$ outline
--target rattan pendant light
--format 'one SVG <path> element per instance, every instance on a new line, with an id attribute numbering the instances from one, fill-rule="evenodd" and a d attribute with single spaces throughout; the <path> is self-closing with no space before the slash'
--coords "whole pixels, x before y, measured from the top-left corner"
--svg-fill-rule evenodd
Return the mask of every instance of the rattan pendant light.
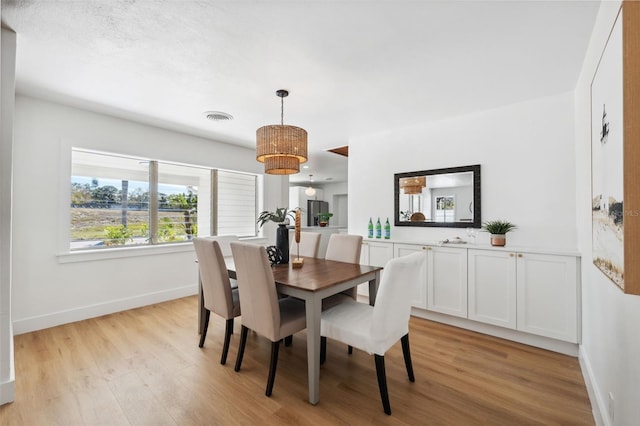
<path id="1" fill-rule="evenodd" d="M 281 125 L 269 125 L 261 127 L 256 131 L 256 160 L 265 164 L 265 174 L 285 175 L 298 173 L 300 168 L 299 165 L 307 161 L 307 132 L 303 128 L 283 124 L 283 99 L 288 96 L 289 92 L 281 89 L 276 92 L 276 95 L 281 98 Z"/>
<path id="2" fill-rule="evenodd" d="M 417 177 L 402 178 L 400 181 L 400 188 L 402 188 L 405 194 L 412 195 L 421 194 L 423 189 L 426 185 L 426 176 L 419 176 Z"/>

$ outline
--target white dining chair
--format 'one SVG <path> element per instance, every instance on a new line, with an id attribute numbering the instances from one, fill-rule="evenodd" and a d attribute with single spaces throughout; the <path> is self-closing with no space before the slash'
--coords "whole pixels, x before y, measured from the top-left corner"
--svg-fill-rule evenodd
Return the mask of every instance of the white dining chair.
<path id="1" fill-rule="evenodd" d="M 300 244 L 296 243 L 293 237 L 290 247 L 290 257 L 293 258 L 300 256 L 317 258 L 319 249 L 321 234 L 316 232 L 306 232 L 302 231 L 304 232 L 300 232 Z"/>
<path id="2" fill-rule="evenodd" d="M 242 324 L 240 344 L 236 360 L 235 371 L 240 371 L 249 328 L 272 341 L 270 365 L 265 396 L 271 396 L 276 372 L 280 342 L 282 339 L 306 328 L 305 302 L 291 297 L 278 299 L 275 281 L 266 250 L 263 246 L 237 242 L 231 242 L 231 248 L 233 255 L 241 303 L 243 307 Z"/>
<path id="3" fill-rule="evenodd" d="M 233 334 L 234 318 L 241 315 L 239 295 L 238 290 L 232 288 L 223 254 L 220 237 L 207 237 L 203 238 L 194 238 L 193 242 L 196 253 L 202 286 L 205 311 L 204 325 L 200 338 L 199 347 L 203 348 L 212 311 L 226 320 L 225 334 L 220 364 L 225 365 L 231 336 Z M 230 239 L 223 238 L 222 242 L 228 246 Z"/>
<path id="4" fill-rule="evenodd" d="M 326 351 L 326 338 L 334 339 L 374 355 L 378 382 L 383 407 L 386 414 L 391 414 L 386 378 L 384 355 L 397 341 L 401 340 L 407 374 L 411 382 L 415 381 L 410 353 L 408 327 L 412 299 L 416 285 L 425 285 L 421 282 L 426 264 L 426 255 L 422 251 L 390 260 L 384 268 L 385 272 L 381 281 L 374 306 L 353 301 L 342 303 L 322 312 L 321 321 L 321 339 L 325 341 L 321 346 L 321 351 Z M 321 353 L 321 360 L 326 359 L 326 353 Z"/>

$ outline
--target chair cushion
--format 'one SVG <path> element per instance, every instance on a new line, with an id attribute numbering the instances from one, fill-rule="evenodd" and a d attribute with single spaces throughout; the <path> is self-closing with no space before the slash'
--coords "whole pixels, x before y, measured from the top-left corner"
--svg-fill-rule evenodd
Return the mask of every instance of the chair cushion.
<path id="1" fill-rule="evenodd" d="M 306 319 L 305 302 L 301 300 L 289 297 L 287 298 L 279 299 L 278 301 L 280 309 L 280 335 L 278 340 L 302 330 L 306 328 Z"/>
<path id="2" fill-rule="evenodd" d="M 323 311 L 331 308 L 341 303 L 352 302 L 355 300 L 351 296 L 342 292 L 337 294 L 336 294 L 323 299 L 322 302 L 322 309 Z"/>
<path id="3" fill-rule="evenodd" d="M 371 326 L 373 311 L 373 307 L 367 304 L 353 301 L 349 301 L 335 306 L 327 310 L 322 313 L 321 330 L 321 335 L 333 339 L 337 340 L 372 354 L 384 355 L 386 351 L 398 341 L 398 335 L 401 336 L 408 333 L 408 324 L 405 330 L 399 330 L 395 333 L 384 336 L 377 335 Z"/>

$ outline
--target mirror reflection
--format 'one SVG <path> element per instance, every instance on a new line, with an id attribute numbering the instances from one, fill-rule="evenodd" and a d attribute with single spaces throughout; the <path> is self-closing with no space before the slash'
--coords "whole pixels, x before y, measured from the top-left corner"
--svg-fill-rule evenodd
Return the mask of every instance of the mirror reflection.
<path id="1" fill-rule="evenodd" d="M 481 227 L 480 206 L 480 165 L 469 166 L 403 173 L 395 174 L 394 184 L 395 188 L 395 226 L 432 226 L 455 227 Z"/>

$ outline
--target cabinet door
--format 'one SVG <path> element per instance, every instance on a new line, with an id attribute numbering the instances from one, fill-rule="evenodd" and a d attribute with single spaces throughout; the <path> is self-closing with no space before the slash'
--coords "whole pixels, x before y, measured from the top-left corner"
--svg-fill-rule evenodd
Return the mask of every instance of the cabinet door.
<path id="1" fill-rule="evenodd" d="M 412 300 L 412 306 L 424 309 L 427 309 L 427 294 L 426 287 L 427 283 L 426 274 L 426 261 L 424 266 L 420 272 L 420 276 L 416 284 Z M 425 257 L 427 252 L 426 247 L 422 245 L 406 244 L 394 244 L 394 256 L 395 258 L 407 255 L 416 252 L 423 252 Z"/>
<path id="2" fill-rule="evenodd" d="M 578 342 L 578 290 L 577 275 L 578 261 L 576 257 L 569 256 L 517 253 L 517 312 L 518 330 L 534 334 L 576 343 Z"/>
<path id="3" fill-rule="evenodd" d="M 514 252 L 509 252 L 469 249 L 468 254 L 468 318 L 477 321 L 514 329 L 516 328 L 516 257 Z"/>
<path id="4" fill-rule="evenodd" d="M 367 241 L 369 248 L 369 266 L 375 266 L 384 267 L 388 261 L 393 258 L 393 243 L 389 243 L 376 241 Z"/>
<path id="5" fill-rule="evenodd" d="M 384 267 L 388 261 L 393 258 L 393 243 L 388 243 L 368 240 L 364 240 L 361 252 L 361 264 Z M 358 285 L 358 294 L 364 295 L 368 296 L 368 283 Z M 382 271 L 380 275 L 381 279 L 384 271 Z"/>
<path id="6" fill-rule="evenodd" d="M 428 246 L 427 251 L 427 306 L 429 310 L 465 318 L 467 317 L 467 249 Z"/>

